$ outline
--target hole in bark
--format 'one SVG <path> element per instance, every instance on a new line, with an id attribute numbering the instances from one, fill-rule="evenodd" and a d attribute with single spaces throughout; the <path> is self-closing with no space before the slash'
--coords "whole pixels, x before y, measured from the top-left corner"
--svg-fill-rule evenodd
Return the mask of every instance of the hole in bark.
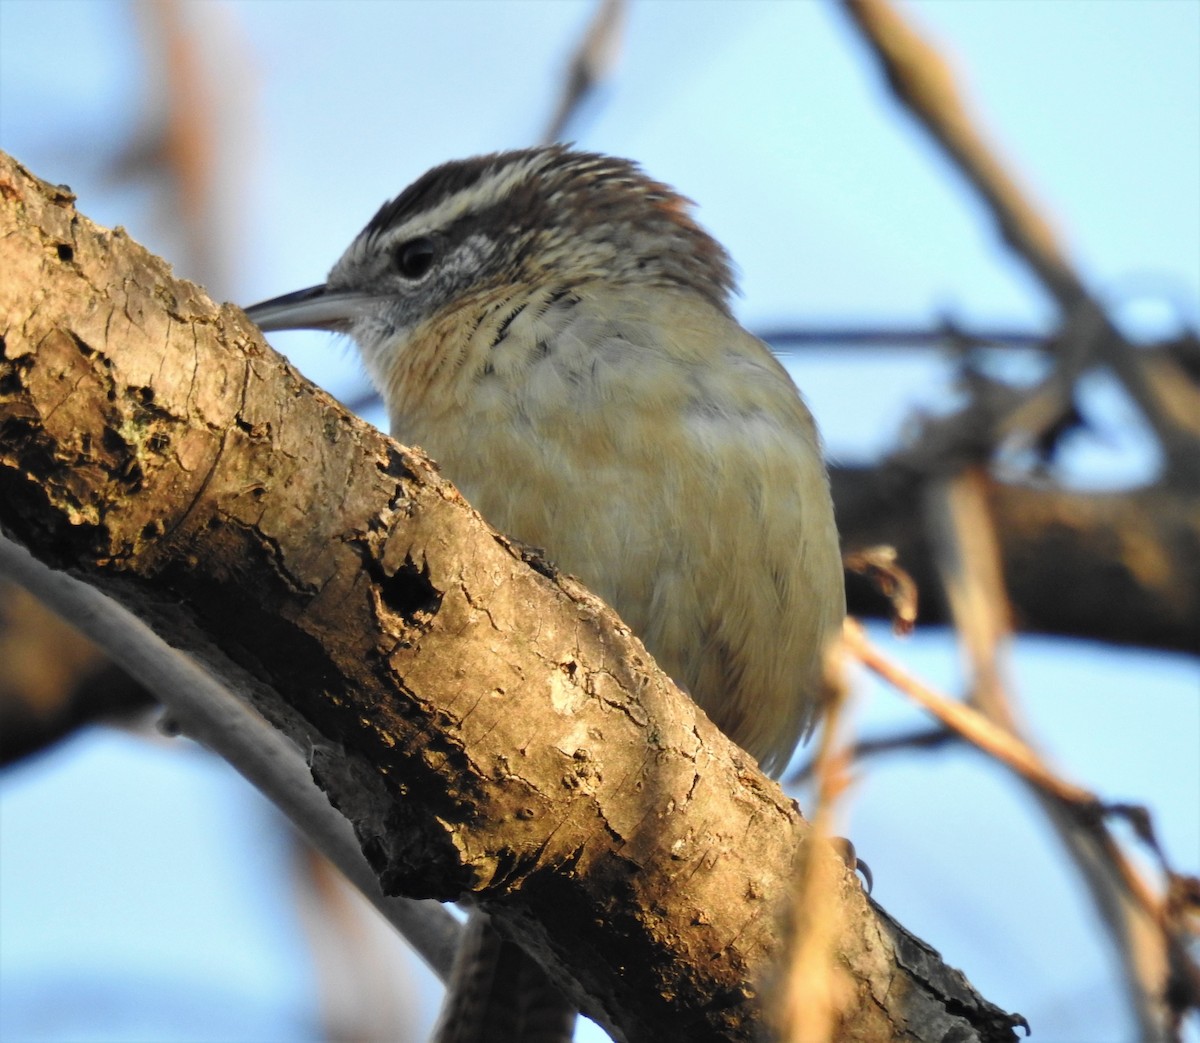
<path id="1" fill-rule="evenodd" d="M 405 463 L 402 455 L 389 445 L 387 463 L 381 468 L 389 477 L 407 480 L 413 480 L 416 476 Z"/>
<path id="2" fill-rule="evenodd" d="M 419 567 L 409 557 L 391 576 L 377 568 L 372 570 L 383 602 L 390 610 L 410 624 L 427 624 L 429 619 L 419 619 L 418 615 L 433 616 L 439 611 L 443 595 L 429 580 L 428 565 Z"/>

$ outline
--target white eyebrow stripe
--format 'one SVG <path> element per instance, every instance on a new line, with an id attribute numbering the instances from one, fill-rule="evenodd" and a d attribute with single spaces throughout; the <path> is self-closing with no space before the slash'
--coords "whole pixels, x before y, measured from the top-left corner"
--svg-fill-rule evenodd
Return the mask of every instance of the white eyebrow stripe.
<path id="1" fill-rule="evenodd" d="M 398 227 L 388 230 L 381 236 L 376 233 L 375 239 L 407 239 L 431 233 L 450 224 L 471 211 L 482 212 L 502 200 L 514 186 L 527 178 L 546 163 L 550 157 L 547 153 L 540 152 L 504 167 L 472 185 L 449 196 L 432 209 L 420 212 Z"/>

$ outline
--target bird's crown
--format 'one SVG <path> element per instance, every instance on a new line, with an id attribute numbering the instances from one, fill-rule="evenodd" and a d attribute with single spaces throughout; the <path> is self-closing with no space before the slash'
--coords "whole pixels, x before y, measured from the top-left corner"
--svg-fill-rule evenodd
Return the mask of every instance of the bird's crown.
<path id="1" fill-rule="evenodd" d="M 379 209 L 329 274 L 330 290 L 357 290 L 419 300 L 426 306 L 498 284 L 551 282 L 566 286 L 594 279 L 685 288 L 698 292 L 726 314 L 735 281 L 726 251 L 692 219 L 690 201 L 643 174 L 634 162 L 556 145 L 494 154 L 447 163 L 432 169 Z"/>

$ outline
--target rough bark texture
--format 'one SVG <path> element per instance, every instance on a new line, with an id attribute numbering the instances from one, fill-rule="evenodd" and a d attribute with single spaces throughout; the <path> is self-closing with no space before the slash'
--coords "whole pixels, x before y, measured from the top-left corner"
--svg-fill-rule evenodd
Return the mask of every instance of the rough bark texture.
<path id="1" fill-rule="evenodd" d="M 310 753 L 314 775 L 354 827 L 387 892 L 449 900 L 474 897 L 620 1039 L 754 1039 L 763 1030 L 754 997 L 780 947 L 778 920 L 808 829 L 793 805 L 658 672 L 640 644 L 598 599 L 489 529 L 419 451 L 402 448 L 351 416 L 270 350 L 236 308 L 215 305 L 121 233 L 96 228 L 74 210 L 73 200 L 0 154 L 0 526 L 38 556 L 99 586 L 209 664 Z M 843 1039 L 1008 1039 L 1012 1021 L 868 903 L 851 873 L 843 872 L 835 895 L 844 927 L 837 951 L 858 995 L 843 1024 Z"/>

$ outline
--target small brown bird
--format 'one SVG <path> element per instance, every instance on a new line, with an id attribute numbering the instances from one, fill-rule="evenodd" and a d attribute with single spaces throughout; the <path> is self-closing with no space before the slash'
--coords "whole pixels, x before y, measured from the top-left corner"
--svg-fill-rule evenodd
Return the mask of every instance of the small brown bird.
<path id="1" fill-rule="evenodd" d="M 791 380 L 764 344 L 741 328 L 729 309 L 734 280 L 727 252 L 691 218 L 689 202 L 630 162 L 555 145 L 452 162 L 431 170 L 378 211 L 333 268 L 325 284 L 256 305 L 247 312 L 263 329 L 318 328 L 349 334 L 386 403 L 394 437 L 424 447 L 489 523 L 544 553 L 611 604 L 656 658 L 725 733 L 777 775 L 817 716 L 823 651 L 839 632 L 844 611 L 842 568 L 827 479 L 814 422 Z"/>
<path id="2" fill-rule="evenodd" d="M 666 672 L 682 685 L 725 733 L 777 775 L 818 715 L 823 653 L 840 631 L 844 610 L 843 574 L 827 479 L 814 422 L 788 375 L 763 343 L 742 329 L 729 310 L 734 278 L 725 250 L 692 220 L 689 202 L 627 161 L 555 145 L 449 163 L 431 170 L 378 211 L 332 269 L 326 283 L 252 307 L 247 314 L 265 330 L 314 327 L 349 334 L 389 409 L 393 436 L 422 446 L 486 519 L 574 574 L 618 611 Z M 569 1020 L 537 1036 L 532 1014 L 511 1039 L 567 1038 Z M 438 1040 L 472 1038 L 449 1009 Z M 460 971 L 480 992 L 478 962 Z M 481 1038 L 501 1039 L 493 1019 Z"/>

